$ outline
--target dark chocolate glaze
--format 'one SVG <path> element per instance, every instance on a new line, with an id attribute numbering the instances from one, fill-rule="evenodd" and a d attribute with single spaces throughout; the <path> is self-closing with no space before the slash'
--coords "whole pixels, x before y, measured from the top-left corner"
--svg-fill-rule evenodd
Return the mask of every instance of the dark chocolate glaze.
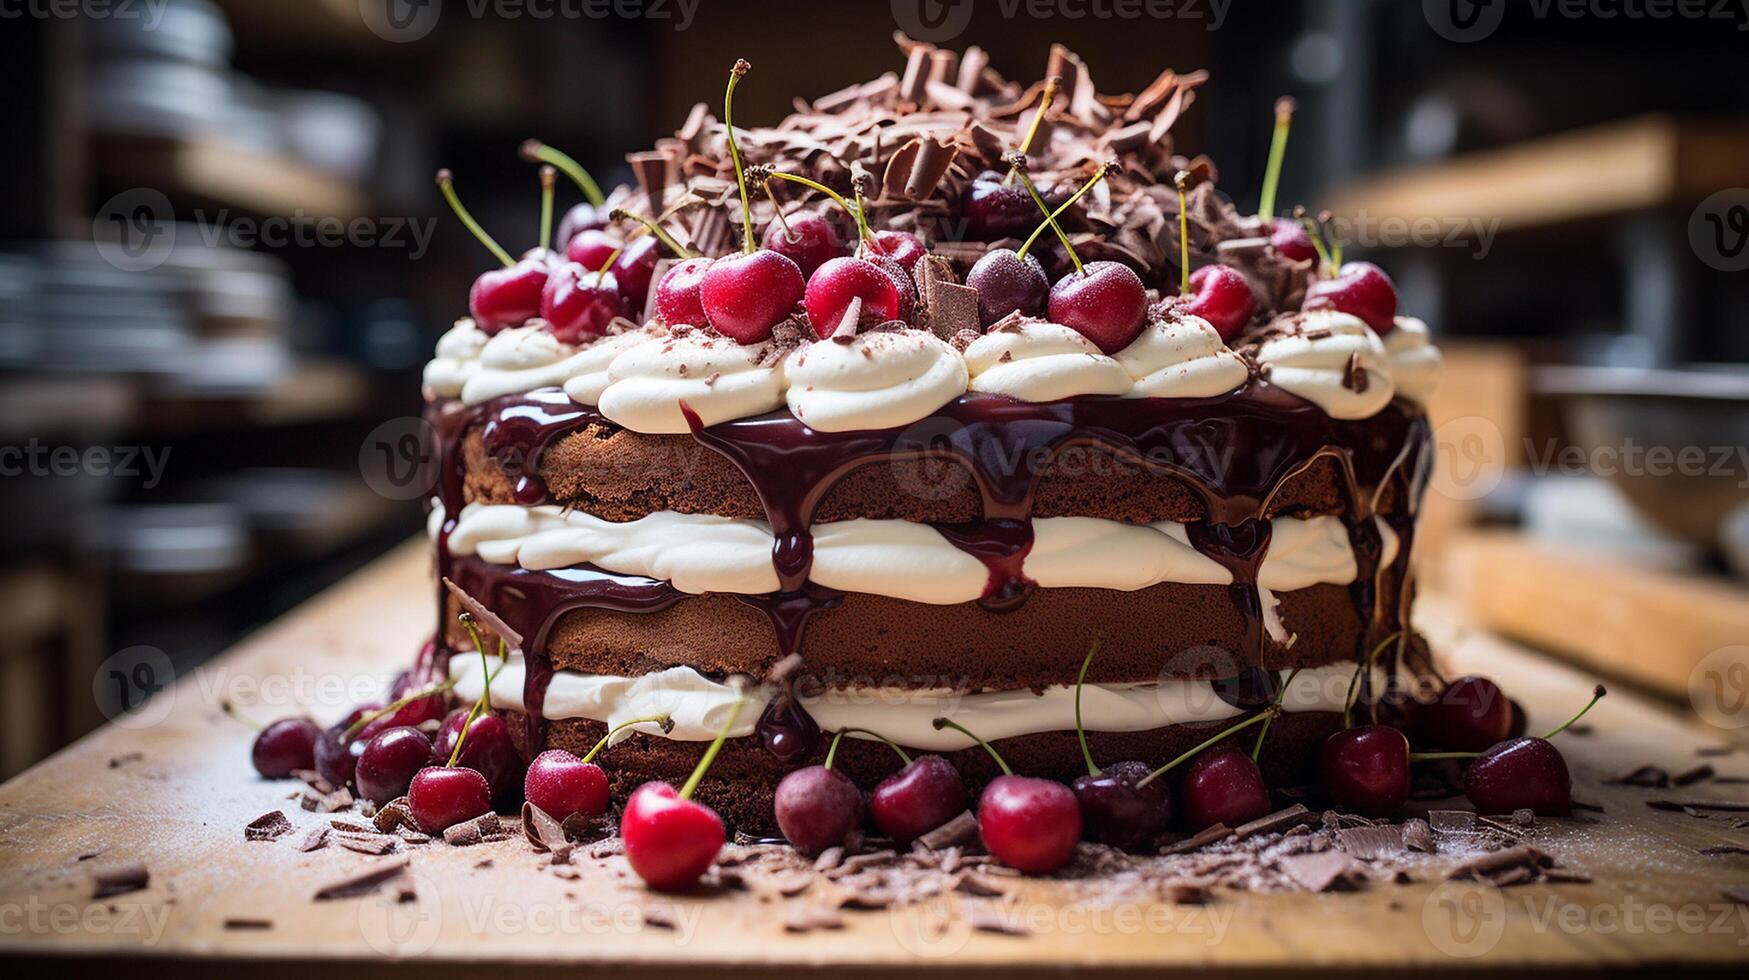
<path id="1" fill-rule="evenodd" d="M 780 658 L 800 650 L 808 618 L 842 598 L 809 582 L 814 512 L 837 480 L 861 465 L 893 465 L 902 487 L 914 476 L 916 492 L 929 493 L 928 465 L 963 466 L 981 495 L 983 520 L 936 527 L 948 541 L 984 562 L 990 573 L 982 602 L 990 609 L 1011 609 L 1026 601 L 1032 586 L 1021 571 L 1032 542 L 1030 518 L 1038 478 L 1055 455 L 1070 446 L 1099 445 L 1142 471 L 1173 477 L 1200 497 L 1205 518 L 1187 527 L 1192 546 L 1233 573 L 1232 598 L 1246 625 L 1243 653 L 1251 664 L 1260 663 L 1266 638 L 1257 575 L 1269 545 L 1268 506 L 1284 482 L 1326 458 L 1335 460 L 1347 486 L 1344 519 L 1360 572 L 1350 591 L 1364 629 L 1356 648 L 1359 658 L 1390 633 L 1406 628 L 1415 509 L 1431 472 L 1430 431 L 1424 414 L 1400 400 L 1368 420 L 1334 420 L 1316 406 L 1256 378 L 1230 394 L 1205 399 L 1132 399 L 1092 396 L 1035 404 L 987 394 L 962 395 L 925 419 L 904 428 L 831 433 L 814 430 L 785 410 L 705 427 L 687 410 L 694 438 L 735 464 L 758 496 L 774 534 L 773 562 L 781 590 L 771 595 L 738 597 L 763 610 L 772 622 Z M 523 701 L 536 729 L 551 668 L 545 637 L 561 614 L 580 607 L 639 612 L 663 608 L 684 597 L 666 583 L 587 568 L 534 572 L 451 560 L 446 542 L 464 502 L 460 441 L 471 427 L 480 425 L 486 450 L 512 475 L 519 503 L 545 499 L 539 458 L 556 439 L 591 424 L 615 428 L 593 408 L 574 403 L 558 389 L 545 389 L 464 408 L 452 402 L 429 408 L 441 440 L 441 500 L 448 518 L 438 536 L 438 569 L 521 632 L 528 669 Z M 757 727 L 762 740 L 779 758 L 804 756 L 820 733 L 790 697 L 779 695 Z M 1400 543 L 1392 565 L 1381 569 L 1382 545 L 1374 520 L 1383 491 L 1394 481 L 1403 503 L 1385 516 Z M 1381 580 L 1401 590 L 1393 602 L 1378 601 Z"/>

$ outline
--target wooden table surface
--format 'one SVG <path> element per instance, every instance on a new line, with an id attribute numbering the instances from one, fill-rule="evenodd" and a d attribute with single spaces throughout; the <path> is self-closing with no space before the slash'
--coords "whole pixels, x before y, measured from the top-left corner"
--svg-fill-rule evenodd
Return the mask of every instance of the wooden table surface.
<path id="1" fill-rule="evenodd" d="M 1538 824 L 1535 841 L 1593 882 L 1508 888 L 1430 881 L 1338 894 L 1219 894 L 1206 905 L 1064 903 L 1061 883 L 1030 882 L 1018 900 L 1032 933 L 1025 938 L 975 931 L 955 917 L 952 899 L 896 912 L 849 912 L 844 930 L 786 935 L 773 908 L 744 893 L 674 899 L 649 896 L 634 882 L 600 873 L 577 882 L 535 870 L 522 838 L 472 847 L 424 846 L 399 856 L 369 857 L 331 846 L 304 854 L 294 846 L 303 829 L 328 820 L 288 800 L 298 783 L 259 781 L 248 764 L 249 732 L 221 714 L 227 696 L 264 718 L 289 713 L 288 698 L 315 703 L 319 721 L 339 715 L 355 675 L 387 672 L 410 657 L 430 623 L 427 561 L 418 542 L 405 546 L 170 688 L 143 716 L 113 723 L 0 788 L 0 954 L 41 960 L 72 954 L 166 976 L 309 974 L 311 962 L 351 975 L 411 972 L 424 977 L 569 970 L 600 964 L 653 976 L 770 972 L 774 966 L 849 968 L 866 975 L 973 970 L 1058 974 L 1083 969 L 1154 975 L 1197 972 L 1326 974 L 1434 969 L 1454 972 L 1581 973 L 1652 965 L 1739 972 L 1749 963 L 1749 908 L 1724 898 L 1722 887 L 1749 885 L 1749 856 L 1700 854 L 1700 848 L 1749 844 L 1739 813 L 1698 817 L 1648 808 L 1646 800 L 1674 794 L 1749 800 L 1749 786 L 1727 783 L 1660 791 L 1600 784 L 1599 779 L 1648 762 L 1677 772 L 1709 760 L 1723 775 L 1749 776 L 1749 743 L 1727 756 L 1699 760 L 1698 751 L 1729 739 L 1622 690 L 1592 713 L 1589 735 L 1564 739 L 1580 798 L 1603 805 L 1606 814 Z M 1458 666 L 1494 676 L 1527 705 L 1533 731 L 1567 716 L 1589 691 L 1592 679 L 1458 624 L 1449 605 L 1433 598 L 1421 604 L 1425 630 Z M 314 903 L 314 891 L 369 864 L 410 858 L 410 894 L 397 903 L 391 890 L 359 898 Z M 91 868 L 129 860 L 143 861 L 152 875 L 146 890 L 94 901 Z M 273 842 L 244 842 L 243 824 L 278 807 L 300 832 Z M 643 910 L 662 905 L 677 928 L 651 928 Z M 226 927 L 238 918 L 269 922 L 266 928 Z"/>

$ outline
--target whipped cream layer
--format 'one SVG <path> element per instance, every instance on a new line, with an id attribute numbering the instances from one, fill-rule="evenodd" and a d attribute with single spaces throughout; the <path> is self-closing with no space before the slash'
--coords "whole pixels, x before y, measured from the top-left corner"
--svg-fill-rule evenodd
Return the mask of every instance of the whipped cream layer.
<path id="1" fill-rule="evenodd" d="M 562 387 L 568 396 L 632 431 L 652 433 L 688 432 L 683 403 L 707 425 L 783 408 L 816 429 L 826 432 L 894 428 L 917 422 L 967 391 L 995 393 L 1026 401 L 1045 402 L 1086 395 L 1158 398 L 1207 398 L 1229 393 L 1248 381 L 1249 368 L 1204 319 L 1177 312 L 1149 322 L 1129 346 L 1109 356 L 1067 326 L 1037 320 L 1021 321 L 976 338 L 962 352 L 926 330 L 883 330 L 807 343 L 780 358 L 770 342 L 746 346 L 706 331 L 671 333 L 653 325 L 575 345 L 561 344 L 537 324 L 510 329 L 489 338 L 466 318 L 441 338 L 423 379 L 433 397 L 458 397 L 468 405 L 544 387 Z M 1272 382 L 1341 419 L 1367 418 L 1383 409 L 1397 392 L 1419 402 L 1435 386 L 1441 362 L 1422 321 L 1403 316 L 1383 341 L 1358 319 L 1331 309 L 1301 314 L 1302 330 L 1263 342 L 1256 354 Z"/>
<path id="2" fill-rule="evenodd" d="M 865 727 L 903 745 L 932 752 L 971 748 L 976 743 L 954 730 L 935 730 L 933 718 L 949 717 L 989 740 L 1046 732 L 1075 730 L 1074 685 L 1059 685 L 1041 690 L 967 691 L 881 687 L 839 688 L 797 698 L 824 732 Z M 733 686 L 704 676 L 692 668 L 679 666 L 636 677 L 593 675 L 567 670 L 556 671 L 545 694 L 543 716 L 550 720 L 587 719 L 613 727 L 631 719 L 667 715 L 674 723 L 667 737 L 683 741 L 710 741 L 726 722 L 739 695 Z M 1082 715 L 1086 730 L 1104 732 L 1147 731 L 1172 725 L 1221 722 L 1244 712 L 1221 698 L 1208 680 L 1161 680 L 1142 683 L 1085 685 L 1082 691 Z M 1282 699 L 1285 712 L 1341 711 L 1355 664 L 1335 664 L 1298 672 Z M 496 709 L 521 711 L 525 671 L 520 655 L 513 655 L 500 667 L 495 657 L 486 661 L 494 670 L 490 701 Z M 477 700 L 483 690 L 481 657 L 472 651 L 456 653 L 449 664 L 458 697 Z M 764 706 L 777 692 L 772 688 L 753 688 L 729 735 L 738 738 L 751 735 Z M 654 723 L 627 728 L 619 739 L 635 731 L 661 735 L 660 727 Z"/>
<path id="3" fill-rule="evenodd" d="M 587 563 L 612 572 L 665 580 L 684 593 L 765 594 L 780 588 L 772 562 L 774 536 L 765 522 L 663 511 L 633 521 L 613 522 L 561 506 L 467 505 L 449 536 L 450 554 L 542 571 Z M 991 573 L 983 562 L 955 546 L 933 526 L 905 521 L 860 519 L 814 525 L 811 581 L 828 588 L 932 604 L 957 604 L 982 598 Z M 1193 549 L 1183 525 L 1169 522 L 1141 526 L 1081 516 L 1032 520 L 1034 539 L 1022 572 L 1042 587 L 1086 587 L 1133 591 L 1165 583 L 1223 585 L 1233 582 L 1230 570 Z M 1347 585 L 1359 575 L 1345 525 L 1338 517 L 1273 519 L 1270 543 L 1259 572 L 1258 587 L 1275 593 L 1324 584 Z M 1381 566 L 1394 559 L 1399 542 L 1383 520 L 1375 520 L 1384 545 Z M 433 528 L 442 521 L 435 510 Z"/>

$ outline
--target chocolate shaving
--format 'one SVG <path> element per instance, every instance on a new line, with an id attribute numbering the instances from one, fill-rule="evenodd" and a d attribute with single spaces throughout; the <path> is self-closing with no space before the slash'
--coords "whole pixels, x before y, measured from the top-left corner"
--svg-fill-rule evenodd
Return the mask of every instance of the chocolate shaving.
<path id="1" fill-rule="evenodd" d="M 1743 905 L 1749 905 L 1749 885 L 1732 885 L 1721 888 L 1721 895 L 1728 900 Z"/>
<path id="2" fill-rule="evenodd" d="M 1240 841 L 1258 834 L 1281 832 L 1298 825 L 1313 822 L 1315 818 L 1311 810 L 1302 804 L 1297 804 L 1241 825 L 1234 830 L 1234 836 Z"/>
<path id="3" fill-rule="evenodd" d="M 1665 770 L 1655 765 L 1645 765 L 1619 776 L 1604 780 L 1605 784 L 1623 785 L 1647 788 L 1667 788 L 1670 784 L 1670 774 Z"/>
<path id="4" fill-rule="evenodd" d="M 273 920 L 264 918 L 230 917 L 223 920 L 223 928 L 227 930 L 240 931 L 252 931 L 271 930 L 274 925 Z"/>
<path id="5" fill-rule="evenodd" d="M 91 871 L 93 886 L 93 899 L 104 899 L 145 889 L 150 883 L 150 873 L 142 862 L 129 862 L 94 867 Z"/>
<path id="6" fill-rule="evenodd" d="M 408 868 L 411 859 L 403 857 L 397 860 L 373 865 L 369 870 L 344 878 L 323 887 L 314 894 L 313 901 L 333 900 L 354 897 L 370 893 L 386 882 L 398 876 Z"/>
<path id="7" fill-rule="evenodd" d="M 521 814 L 522 829 L 525 837 L 536 852 L 552 852 L 552 864 L 568 864 L 575 847 L 569 841 L 562 824 L 548 813 L 531 802 L 525 802 Z"/>
<path id="8" fill-rule="evenodd" d="M 1668 810 L 1681 810 L 1685 812 L 1707 810 L 1727 812 L 1749 812 L 1749 801 L 1741 801 L 1714 799 L 1668 800 L 1647 800 L 1647 805 L 1655 809 Z"/>
<path id="9" fill-rule="evenodd" d="M 1716 774 L 1714 767 L 1709 764 L 1702 764 L 1684 771 L 1671 777 L 1670 783 L 1677 787 L 1684 787 L 1713 778 Z"/>
<path id="10" fill-rule="evenodd" d="M 1454 810 L 1431 810 L 1428 814 L 1428 820 L 1432 830 L 1436 832 L 1464 832 L 1473 831 L 1478 816 L 1472 811 Z"/>
<path id="11" fill-rule="evenodd" d="M 914 201 L 932 196 L 947 174 L 958 152 L 957 147 L 933 137 L 918 137 L 905 144 L 888 159 L 881 185 L 886 197 Z"/>
<path id="12" fill-rule="evenodd" d="M 485 606 L 468 594 L 451 580 L 445 576 L 442 583 L 446 588 L 468 612 L 491 632 L 500 638 L 512 652 L 522 653 L 522 644 L 525 639 L 500 618 L 488 610 Z"/>
<path id="13" fill-rule="evenodd" d="M 384 805 L 374 817 L 373 822 L 377 832 L 388 833 L 403 827 L 417 827 L 416 822 L 412 816 L 408 799 L 402 796 Z"/>
<path id="14" fill-rule="evenodd" d="M 1400 855 L 1406 849 L 1403 828 L 1392 825 L 1374 825 L 1376 826 L 1342 829 L 1337 832 L 1337 839 L 1342 850 L 1359 859 L 1370 860 Z"/>
<path id="15" fill-rule="evenodd" d="M 797 933 L 804 933 L 820 929 L 835 930 L 844 928 L 844 917 L 835 909 L 826 906 L 801 902 L 794 902 L 787 905 L 782 921 L 782 927 L 786 932 Z"/>
<path id="16" fill-rule="evenodd" d="M 962 811 L 959 815 L 919 837 L 917 843 L 932 851 L 939 851 L 951 846 L 965 844 L 977 839 L 978 831 L 978 822 L 970 811 Z"/>
<path id="17" fill-rule="evenodd" d="M 1739 855 L 1749 855 L 1749 846 L 1733 844 L 1723 844 L 1704 847 L 1699 849 L 1697 853 L 1708 856 Z"/>
<path id="18" fill-rule="evenodd" d="M 1547 854 L 1528 844 L 1521 844 L 1477 856 L 1456 866 L 1447 877 L 1452 879 L 1469 878 L 1500 884 L 1503 877 L 1512 876 L 1516 882 L 1516 871 L 1521 869 L 1534 874 L 1537 869 L 1552 866 L 1553 861 Z"/>
<path id="19" fill-rule="evenodd" d="M 297 849 L 301 852 L 308 852 L 320 849 L 325 846 L 332 832 L 328 825 L 316 825 L 298 842 Z"/>
<path id="20" fill-rule="evenodd" d="M 1359 867 L 1349 855 L 1336 849 L 1317 852 L 1286 856 L 1277 861 L 1280 870 L 1307 891 L 1320 893 L 1335 887 L 1352 884 L 1364 878 Z"/>
<path id="21" fill-rule="evenodd" d="M 1437 849 L 1430 823 L 1419 818 L 1410 818 L 1402 827 L 1402 842 L 1408 849 L 1425 853 L 1435 853 Z"/>
<path id="22" fill-rule="evenodd" d="M 965 904 L 966 922 L 976 931 L 1000 935 L 1017 936 L 1026 936 L 1031 934 L 1032 930 L 1018 913 L 1006 913 L 994 904 L 985 902 L 977 902 Z"/>
<path id="23" fill-rule="evenodd" d="M 362 834 L 338 832 L 332 835 L 334 842 L 344 848 L 368 855 L 383 855 L 396 850 L 399 845 L 399 840 L 396 836 L 377 834 Z"/>
<path id="24" fill-rule="evenodd" d="M 1208 845 L 1233 835 L 1234 831 L 1223 824 L 1215 824 L 1202 830 L 1187 838 L 1170 845 L 1162 854 L 1183 854 L 1199 850 Z"/>
<path id="25" fill-rule="evenodd" d="M 291 833 L 293 828 L 283 811 L 275 810 L 253 819 L 245 828 L 245 839 L 251 841 L 271 841 Z"/>

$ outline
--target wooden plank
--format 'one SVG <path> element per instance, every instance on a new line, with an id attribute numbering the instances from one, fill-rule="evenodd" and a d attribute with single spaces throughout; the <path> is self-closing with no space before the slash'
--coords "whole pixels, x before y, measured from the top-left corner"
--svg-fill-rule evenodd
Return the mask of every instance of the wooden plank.
<path id="1" fill-rule="evenodd" d="M 1208 905 L 1068 903 L 1064 882 L 1025 882 L 1014 907 L 1034 928 L 1026 939 L 972 931 L 941 902 L 897 912 L 847 913 L 845 929 L 796 935 L 782 933 L 779 910 L 741 893 L 673 898 L 649 895 L 629 877 L 597 872 L 573 882 L 535 868 L 521 839 L 463 849 L 434 844 L 412 849 L 407 893 L 312 903 L 315 889 L 378 860 L 332 847 L 301 854 L 291 841 L 244 842 L 241 827 L 263 811 L 282 808 L 301 830 L 321 821 L 286 799 L 292 784 L 259 782 L 247 767 L 249 733 L 221 715 L 217 702 L 229 695 L 263 718 L 287 708 L 255 703 L 291 691 L 321 700 L 320 716 L 339 714 L 349 680 L 362 672 L 383 676 L 407 659 L 429 627 L 432 593 L 424 545 L 416 541 L 177 683 L 169 713 L 154 725 L 110 725 L 0 788 L 0 913 L 0 951 L 15 955 L 77 954 L 127 962 L 129 975 L 272 974 L 352 965 L 375 976 L 397 969 L 424 977 L 606 965 L 648 976 L 697 976 L 700 969 L 764 973 L 775 967 L 853 969 L 866 976 L 996 970 L 1008 975 L 1080 972 L 1349 974 L 1362 969 L 1540 972 L 1678 963 L 1686 971 L 1740 969 L 1749 928 L 1720 894 L 1720 885 L 1744 879 L 1744 858 L 1701 856 L 1696 848 L 1743 838 L 1726 823 L 1649 809 L 1646 790 L 1597 784 L 1632 761 L 1685 769 L 1713 736 L 1629 693 L 1608 698 L 1591 718 L 1591 734 L 1567 742 L 1582 796 L 1608 808 L 1603 819 L 1545 822 L 1539 842 L 1595 882 L 1482 893 L 1427 883 L 1336 895 L 1223 893 Z M 1426 628 L 1455 667 L 1499 676 L 1541 729 L 1569 713 L 1589 689 L 1591 679 L 1461 625 L 1449 600 L 1424 601 Z M 153 875 L 145 892 L 91 901 L 90 864 L 141 859 Z M 1608 923 L 1649 909 L 1710 914 L 1702 928 L 1621 929 Z M 1453 932 L 1451 902 L 1480 900 L 1480 943 Z M 1723 770 L 1749 775 L 1749 753 L 1712 761 Z M 649 928 L 644 910 L 666 909 L 676 928 Z M 225 928 L 234 917 L 267 921 L 268 928 Z M 1739 785 L 1705 790 L 1749 799 Z"/>
<path id="2" fill-rule="evenodd" d="M 1627 679 L 1686 703 L 1696 666 L 1713 651 L 1749 642 L 1749 592 L 1724 580 L 1645 569 L 1610 556 L 1533 541 L 1515 532 L 1494 531 L 1463 533 L 1447 550 L 1445 585 L 1463 594 L 1470 622 L 1563 654 L 1596 670 Z"/>
<path id="3" fill-rule="evenodd" d="M 1498 221 L 1502 229 L 1534 227 L 1665 206 L 1689 206 L 1717 190 L 1749 182 L 1749 128 L 1737 125 L 1680 120 L 1666 115 L 1652 115 L 1552 136 L 1489 152 L 1373 177 L 1333 192 L 1327 205 L 1338 215 L 1378 220 L 1435 217 L 1444 220 Z"/>

